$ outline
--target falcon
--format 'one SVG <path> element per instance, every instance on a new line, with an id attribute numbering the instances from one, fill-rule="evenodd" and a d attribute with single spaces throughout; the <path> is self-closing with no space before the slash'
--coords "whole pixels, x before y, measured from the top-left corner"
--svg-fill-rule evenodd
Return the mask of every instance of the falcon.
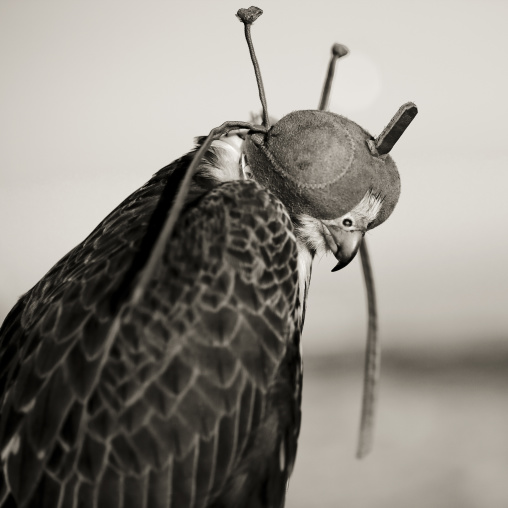
<path id="1" fill-rule="evenodd" d="M 351 120 L 322 110 L 292 112 L 270 128 L 262 84 L 260 88 L 264 110 L 263 126 L 230 121 L 198 141 L 197 148 L 165 167 L 112 211 L 84 241 L 63 257 L 10 311 L 0 331 L 0 507 L 104 508 L 283 507 L 287 483 L 295 462 L 299 429 L 302 376 L 300 341 L 313 258 L 319 252 L 331 252 L 337 259 L 337 270 L 347 265 L 356 254 L 366 231 L 386 220 L 394 208 L 400 189 L 397 170 L 386 149 L 400 134 L 412 106 L 404 106 L 376 140 Z M 250 25 L 260 12 L 252 9 L 238 11 L 250 42 Z"/>

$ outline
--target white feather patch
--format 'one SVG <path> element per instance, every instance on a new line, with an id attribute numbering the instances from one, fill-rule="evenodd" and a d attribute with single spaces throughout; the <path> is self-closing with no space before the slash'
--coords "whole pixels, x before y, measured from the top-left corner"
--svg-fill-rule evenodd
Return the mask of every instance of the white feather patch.
<path id="1" fill-rule="evenodd" d="M 318 254 L 323 254 L 327 248 L 323 230 L 323 225 L 320 220 L 305 214 L 302 214 L 297 217 L 299 223 L 296 227 L 296 235 L 300 241 L 308 250 L 316 252 Z"/>
<path id="2" fill-rule="evenodd" d="M 379 195 L 375 194 L 371 191 L 368 191 L 361 200 L 350 213 L 354 218 L 366 224 L 366 226 L 375 220 L 379 214 L 383 203 L 383 199 Z"/>
<path id="3" fill-rule="evenodd" d="M 212 165 L 205 162 L 200 165 L 200 169 L 205 169 L 211 173 L 216 179 L 224 182 L 243 178 L 243 174 L 241 170 L 240 163 L 242 151 L 243 139 L 237 135 L 231 135 L 212 142 L 210 149 L 216 156 L 218 160 L 217 165 Z"/>

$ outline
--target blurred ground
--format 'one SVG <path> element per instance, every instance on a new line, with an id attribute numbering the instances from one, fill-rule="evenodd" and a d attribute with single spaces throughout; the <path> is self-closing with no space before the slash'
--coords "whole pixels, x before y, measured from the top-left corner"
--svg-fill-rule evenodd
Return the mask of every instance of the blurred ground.
<path id="1" fill-rule="evenodd" d="M 385 352 L 373 453 L 361 462 L 354 458 L 360 409 L 362 360 L 358 355 L 326 356 L 307 359 L 304 368 L 303 423 L 296 466 L 290 483 L 287 504 L 288 508 L 330 507 L 363 508 L 431 507 L 436 508 L 506 508 L 508 504 L 508 484 L 506 474 L 508 470 L 508 374 L 506 370 L 508 351 L 506 345 L 487 343 L 487 347 L 436 357 L 423 353 L 404 357 L 400 352 Z"/>

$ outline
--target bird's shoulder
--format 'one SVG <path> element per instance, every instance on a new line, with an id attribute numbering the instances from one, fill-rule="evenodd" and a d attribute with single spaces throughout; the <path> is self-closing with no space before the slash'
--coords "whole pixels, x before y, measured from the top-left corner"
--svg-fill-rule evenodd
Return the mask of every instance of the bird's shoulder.
<path id="1" fill-rule="evenodd" d="M 289 324 L 292 320 L 297 292 L 297 249 L 290 219 L 285 208 L 278 199 L 255 181 L 236 181 L 222 184 L 202 198 L 201 202 L 184 214 L 160 262 L 144 304 L 149 307 L 155 295 L 159 296 L 158 301 L 168 302 L 171 310 L 166 316 L 168 328 L 180 331 L 180 341 L 187 340 L 194 344 L 192 337 L 206 337 L 202 342 L 209 346 L 227 346 L 229 351 L 245 355 L 245 366 L 256 365 L 250 375 L 258 377 L 272 371 L 260 369 L 261 358 L 246 358 L 260 345 L 259 354 L 278 362 L 288 340 Z M 267 385 L 259 379 L 260 386 Z"/>

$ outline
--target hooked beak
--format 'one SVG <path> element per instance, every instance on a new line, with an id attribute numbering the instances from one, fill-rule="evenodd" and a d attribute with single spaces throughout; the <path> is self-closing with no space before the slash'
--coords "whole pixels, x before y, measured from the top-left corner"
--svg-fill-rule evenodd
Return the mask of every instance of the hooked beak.
<path id="1" fill-rule="evenodd" d="M 338 271 L 348 265 L 356 255 L 363 240 L 364 232 L 356 230 L 354 231 L 347 231 L 337 226 L 333 227 L 325 226 L 325 237 L 329 247 L 338 261 L 337 265 L 332 270 L 332 272 Z"/>

